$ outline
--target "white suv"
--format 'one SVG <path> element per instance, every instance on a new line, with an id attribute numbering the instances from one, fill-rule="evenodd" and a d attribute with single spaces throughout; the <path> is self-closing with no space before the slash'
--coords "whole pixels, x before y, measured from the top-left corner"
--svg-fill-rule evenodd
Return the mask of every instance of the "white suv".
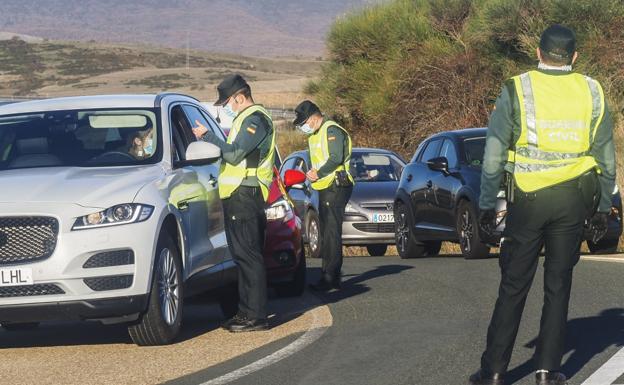
<path id="1" fill-rule="evenodd" d="M 40 321 L 62 319 L 100 320 L 106 323 L 128 323 L 131 338 L 140 346 L 170 343 L 181 327 L 183 296 L 224 285 L 234 266 L 228 252 L 217 185 L 220 149 L 208 143 L 195 141 L 191 129 L 196 119 L 223 137 L 218 125 L 196 99 L 177 94 L 61 98 L 17 103 L 0 106 L 0 324 L 8 330 L 36 325 Z"/>

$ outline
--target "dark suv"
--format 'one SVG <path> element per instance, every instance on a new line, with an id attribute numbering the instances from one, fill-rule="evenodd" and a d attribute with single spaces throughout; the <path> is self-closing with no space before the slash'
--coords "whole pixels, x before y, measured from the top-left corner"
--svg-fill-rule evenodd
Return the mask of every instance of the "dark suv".
<path id="1" fill-rule="evenodd" d="M 491 246 L 498 246 L 505 223 L 506 205 L 504 192 L 502 188 L 496 206 L 498 225 L 493 235 L 486 238 L 478 229 L 478 202 L 480 189 L 481 166 L 485 146 L 486 128 L 474 128 L 440 133 L 432 136 L 420 144 L 413 157 L 403 172 L 395 200 L 396 235 L 396 243 L 400 256 L 404 258 L 434 255 L 439 252 L 442 241 L 458 242 L 464 257 L 468 259 L 488 257 Z M 587 233 L 586 238 L 589 250 L 597 253 L 614 252 L 617 248 L 619 238 L 622 232 L 622 202 L 617 187 L 613 193 L 611 212 L 609 218 L 609 230 L 606 236 L 597 243 L 591 242 Z"/>

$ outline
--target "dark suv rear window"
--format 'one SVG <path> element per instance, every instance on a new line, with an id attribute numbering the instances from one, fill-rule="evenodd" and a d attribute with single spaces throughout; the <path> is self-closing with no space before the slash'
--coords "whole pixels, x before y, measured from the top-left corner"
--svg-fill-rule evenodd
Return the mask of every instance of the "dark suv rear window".
<path id="1" fill-rule="evenodd" d="M 474 166 L 481 166 L 483 161 L 485 145 L 485 137 L 474 137 L 464 139 L 464 148 L 466 156 L 467 163 Z"/>

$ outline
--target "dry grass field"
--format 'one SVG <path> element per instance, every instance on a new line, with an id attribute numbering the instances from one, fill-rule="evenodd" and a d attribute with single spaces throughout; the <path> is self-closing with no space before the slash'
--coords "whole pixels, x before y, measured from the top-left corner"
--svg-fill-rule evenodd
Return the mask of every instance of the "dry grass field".
<path id="1" fill-rule="evenodd" d="M 95 43 L 42 41 L 29 43 L 18 39 L 0 41 L 0 97 L 17 96 L 52 97 L 61 96 L 124 93 L 156 93 L 164 91 L 188 93 L 203 101 L 215 100 L 216 86 L 227 74 L 240 73 L 248 79 L 259 102 L 268 106 L 282 108 L 293 108 L 304 96 L 301 91 L 306 83 L 318 75 L 322 62 L 315 60 L 280 58 L 258 58 L 193 51 L 186 50 L 133 45 L 115 45 Z"/>

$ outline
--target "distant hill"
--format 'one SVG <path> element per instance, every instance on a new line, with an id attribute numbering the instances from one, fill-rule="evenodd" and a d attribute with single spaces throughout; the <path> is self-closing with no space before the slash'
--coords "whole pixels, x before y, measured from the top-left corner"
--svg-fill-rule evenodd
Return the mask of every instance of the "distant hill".
<path id="1" fill-rule="evenodd" d="M 334 20 L 346 12 L 381 0 L 191 0 L 2 0 L 2 11 L 0 15 L 0 31 L 12 32 L 52 39 L 109 42 L 147 43 L 160 46 L 186 47 L 187 43 L 194 49 L 259 56 L 287 56 L 300 55 L 313 57 L 324 54 L 324 38 Z"/>
<path id="2" fill-rule="evenodd" d="M 302 90 L 305 84 L 318 75 L 322 62 L 315 60 L 257 58 L 237 55 L 217 54 L 191 50 L 179 49 L 131 45 L 53 41 L 31 43 L 16 38 L 0 41 L 0 98 L 10 96 L 29 96 L 44 97 L 112 93 L 157 93 L 163 91 L 172 91 L 188 93 L 204 101 L 214 100 L 216 96 L 216 86 L 227 74 L 242 73 L 250 83 L 258 102 L 275 107 L 293 107 L 303 97 Z"/>

